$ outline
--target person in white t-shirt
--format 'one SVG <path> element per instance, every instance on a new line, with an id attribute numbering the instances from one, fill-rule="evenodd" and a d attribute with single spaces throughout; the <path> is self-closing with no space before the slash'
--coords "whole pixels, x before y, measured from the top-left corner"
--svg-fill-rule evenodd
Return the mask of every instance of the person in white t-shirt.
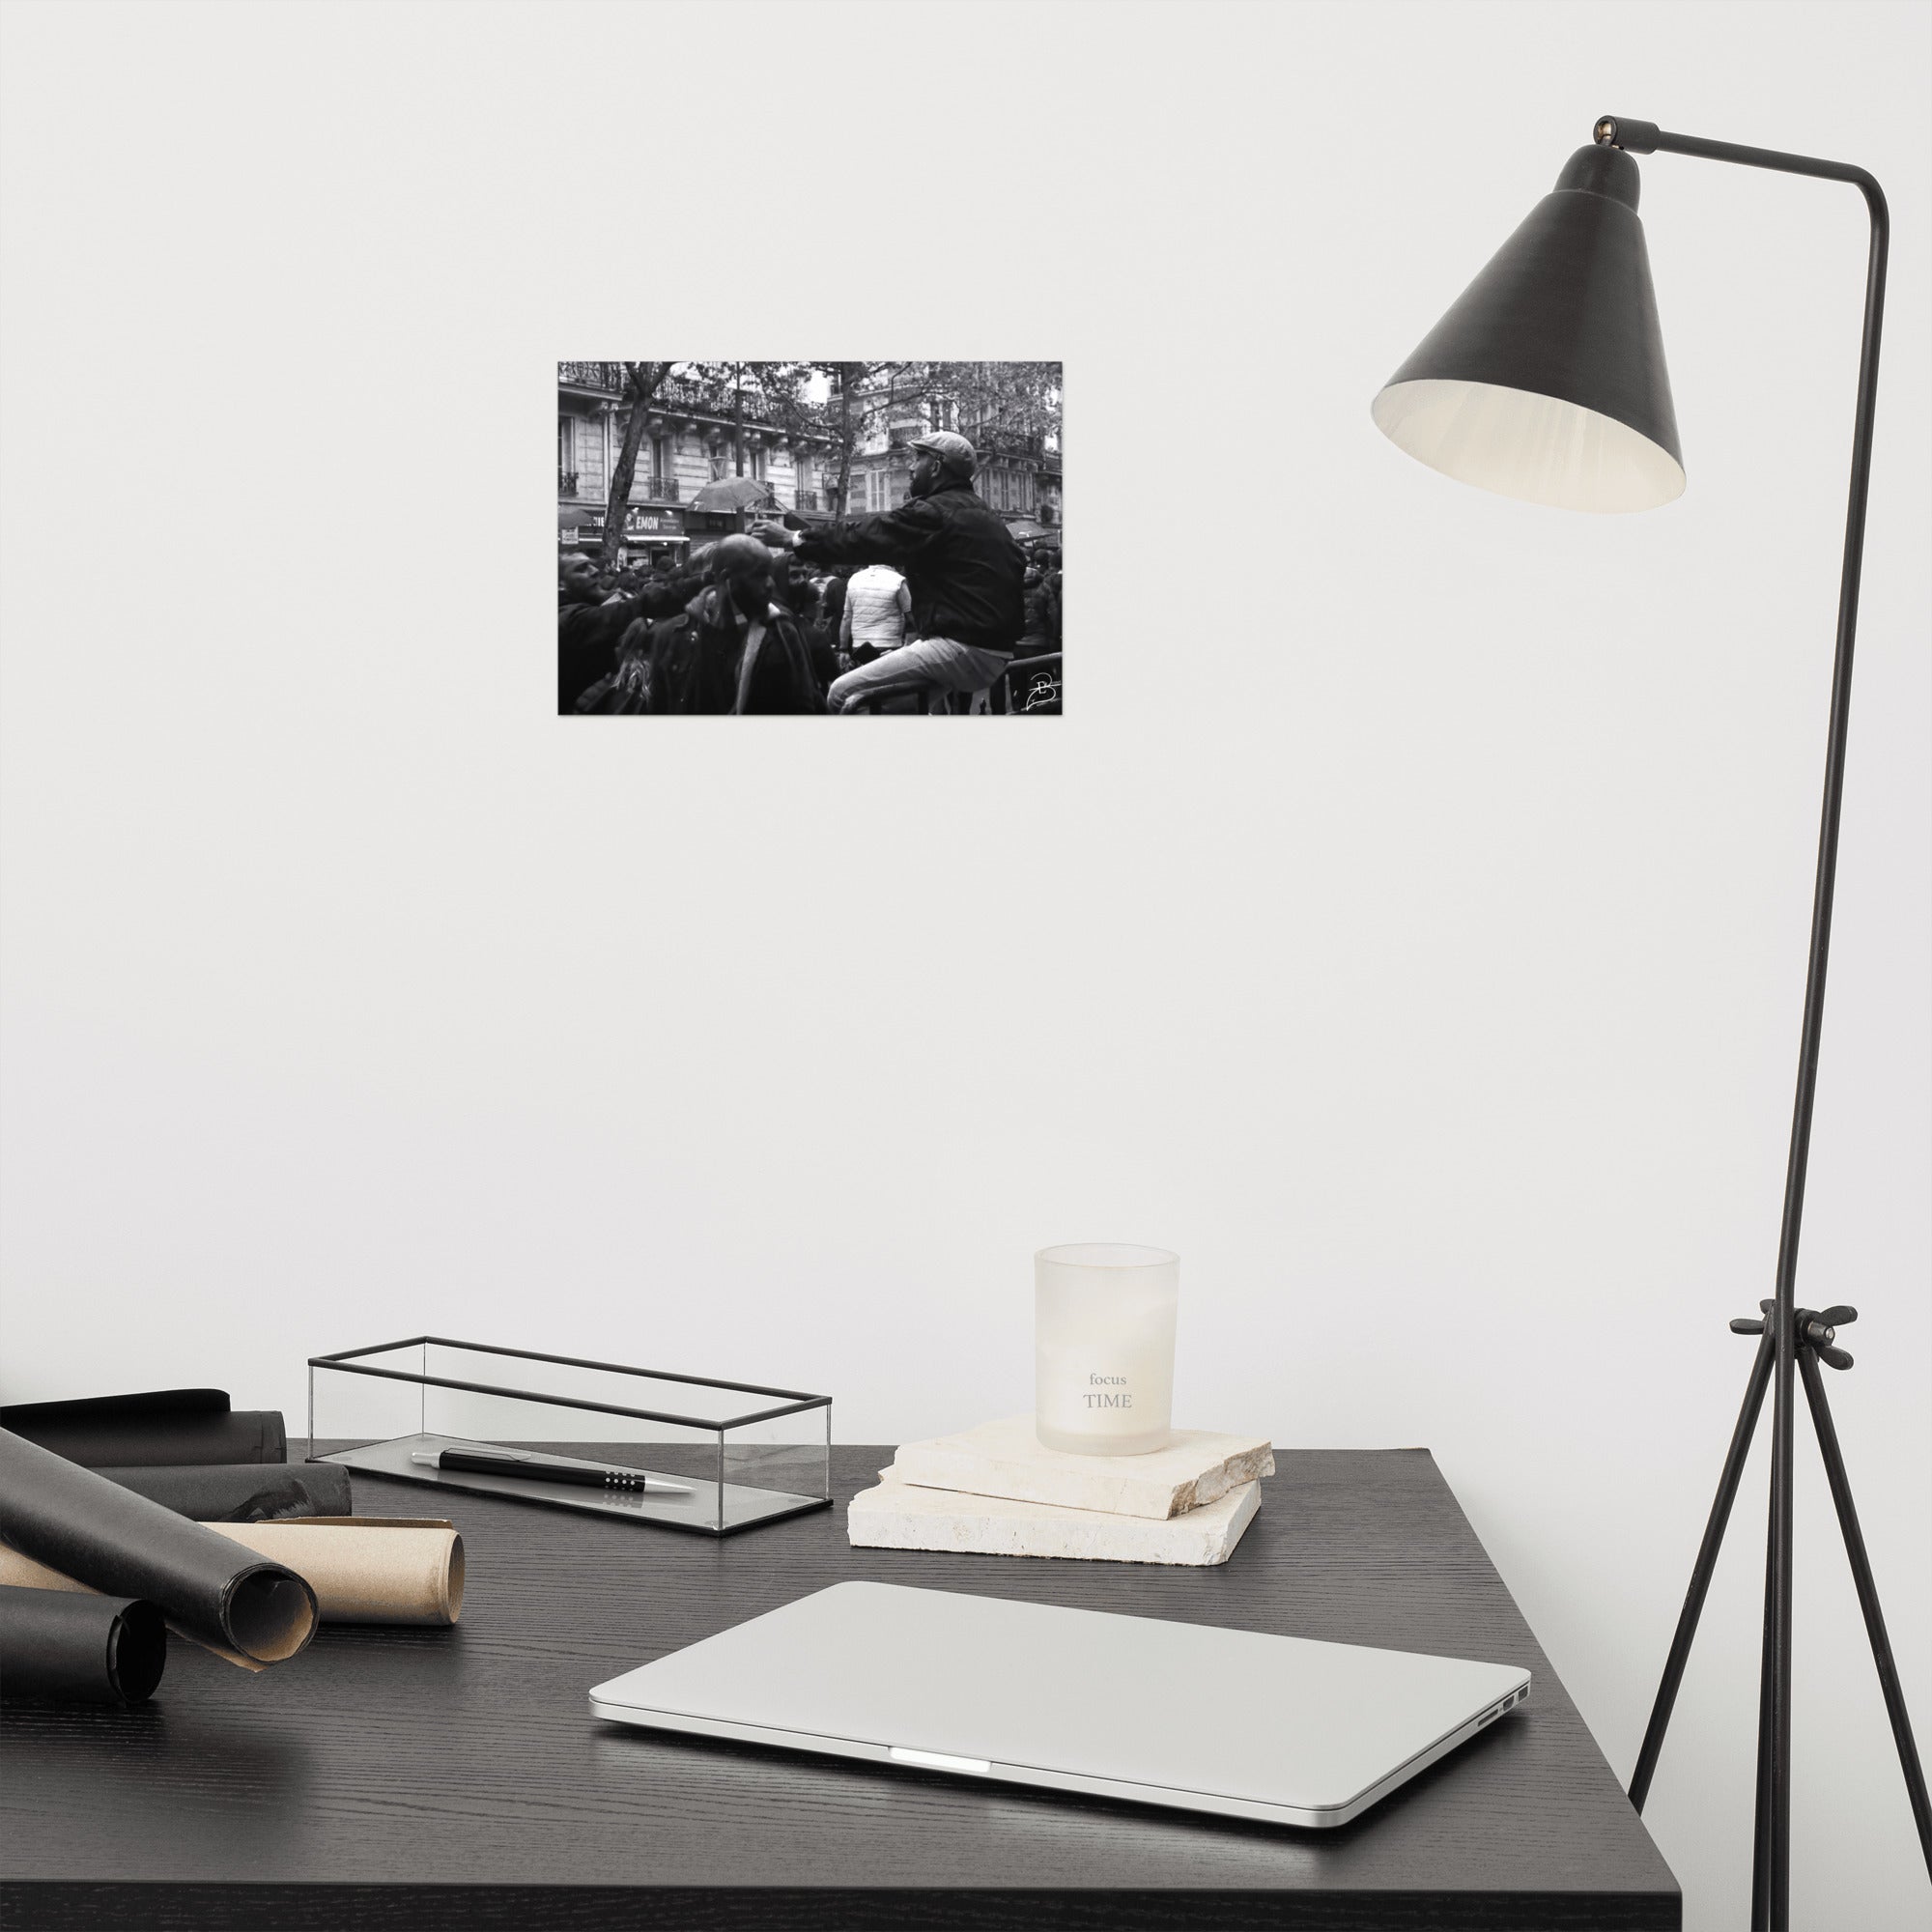
<path id="1" fill-rule="evenodd" d="M 910 592 L 903 575 L 888 565 L 872 564 L 858 570 L 848 582 L 840 628 L 840 650 L 849 657 L 851 668 L 871 662 L 886 652 L 899 647 L 906 639 L 906 626 L 911 605 Z"/>

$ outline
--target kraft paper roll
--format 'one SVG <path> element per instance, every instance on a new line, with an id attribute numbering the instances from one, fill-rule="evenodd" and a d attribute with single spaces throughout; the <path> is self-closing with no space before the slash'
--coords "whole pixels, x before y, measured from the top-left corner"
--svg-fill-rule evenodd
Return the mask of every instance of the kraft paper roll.
<path id="1" fill-rule="evenodd" d="M 90 1466 L 286 1463 L 287 1443 L 283 1418 L 278 1411 L 233 1411 L 225 1390 L 182 1389 L 10 1406 L 0 1409 L 0 1427 L 72 1461 Z"/>
<path id="2" fill-rule="evenodd" d="M 8 1699 L 119 1704 L 141 1703 L 151 1696 L 165 1667 L 167 1634 L 160 1612 L 152 1603 L 43 1588 L 0 1586 L 0 1678 Z"/>
<path id="3" fill-rule="evenodd" d="M 241 1521 L 352 1515 L 353 1506 L 349 1470 L 340 1464 L 324 1463 L 162 1465 L 100 1468 L 98 1473 L 184 1516 L 205 1522 Z"/>
<path id="4" fill-rule="evenodd" d="M 323 1622 L 443 1626 L 457 1623 L 464 1594 L 465 1559 L 461 1537 L 446 1519 L 341 1518 L 211 1525 L 217 1533 L 281 1564 L 305 1578 L 314 1589 Z"/>
<path id="5" fill-rule="evenodd" d="M 446 1519 L 348 1519 L 210 1524 L 213 1532 L 272 1560 L 303 1578 L 314 1590 L 322 1622 L 444 1626 L 457 1622 L 464 1591 L 465 1562 L 461 1538 Z M 86 1592 L 88 1585 L 0 1544 L 0 1586 L 25 1586 L 36 1592 Z"/>
<path id="6" fill-rule="evenodd" d="M 106 1597 L 145 1598 L 156 1604 L 172 1628 L 245 1668 L 258 1669 L 297 1655 L 311 1639 L 318 1619 L 314 1591 L 299 1576 L 280 1565 L 245 1554 L 218 1534 L 6 1430 L 0 1430 L 0 1538 L 20 1555 Z"/>

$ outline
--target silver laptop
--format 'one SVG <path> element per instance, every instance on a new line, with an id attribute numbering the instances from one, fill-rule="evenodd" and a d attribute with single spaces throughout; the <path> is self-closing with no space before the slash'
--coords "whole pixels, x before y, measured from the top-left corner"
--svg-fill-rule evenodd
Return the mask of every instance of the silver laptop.
<path id="1" fill-rule="evenodd" d="M 1519 1667 L 854 1580 L 819 1591 L 598 1686 L 589 1692 L 591 1715 L 613 1721 L 1305 1827 L 1342 1826 L 1529 1696 L 1530 1673 Z"/>

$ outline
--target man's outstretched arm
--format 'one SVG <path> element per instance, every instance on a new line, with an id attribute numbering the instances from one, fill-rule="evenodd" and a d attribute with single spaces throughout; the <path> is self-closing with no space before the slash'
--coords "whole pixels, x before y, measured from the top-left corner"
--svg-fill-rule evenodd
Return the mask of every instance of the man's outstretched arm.
<path id="1" fill-rule="evenodd" d="M 848 521 L 832 526 L 794 533 L 774 523 L 755 524 L 751 533 L 771 545 L 794 546 L 803 560 L 827 563 L 858 563 L 880 562 L 901 565 L 917 557 L 941 527 L 941 513 L 922 498 L 912 498 L 893 510 L 877 516 Z"/>

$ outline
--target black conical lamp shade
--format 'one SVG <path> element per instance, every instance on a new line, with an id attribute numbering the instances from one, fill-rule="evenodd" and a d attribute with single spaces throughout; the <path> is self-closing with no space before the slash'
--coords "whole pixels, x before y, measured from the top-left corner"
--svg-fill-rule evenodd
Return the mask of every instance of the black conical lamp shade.
<path id="1" fill-rule="evenodd" d="M 1637 214 L 1638 164 L 1616 147 L 1583 148 L 1565 165 L 1554 192 L 1545 197 L 1374 400 L 1374 420 L 1399 446 L 1434 469 L 1499 494 L 1557 507 L 1614 512 L 1653 508 L 1682 494 L 1685 475 L 1642 226 Z"/>

